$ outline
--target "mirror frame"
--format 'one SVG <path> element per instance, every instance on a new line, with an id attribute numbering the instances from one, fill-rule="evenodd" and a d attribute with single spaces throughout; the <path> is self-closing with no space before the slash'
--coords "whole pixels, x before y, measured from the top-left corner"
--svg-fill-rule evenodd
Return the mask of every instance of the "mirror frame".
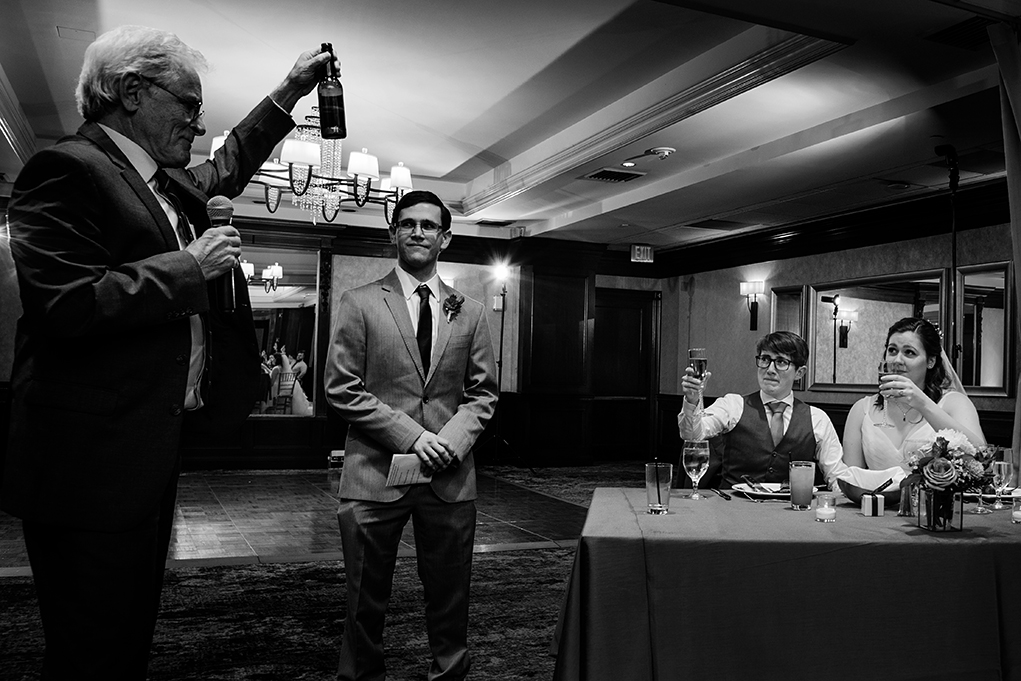
<path id="1" fill-rule="evenodd" d="M 938 279 L 939 292 L 938 297 L 940 309 L 939 318 L 941 330 L 947 328 L 948 312 L 948 296 L 947 285 L 948 269 L 939 268 L 887 275 L 857 278 L 815 284 L 808 287 L 806 323 L 807 333 L 805 337 L 809 344 L 811 354 L 815 352 L 817 330 L 816 321 L 818 314 L 819 297 L 827 291 L 859 285 L 865 285 L 924 279 Z M 867 393 L 875 391 L 875 383 L 818 383 L 815 361 L 810 356 L 809 366 L 806 374 L 809 391 L 828 392 L 844 392 Z"/>
<path id="2" fill-rule="evenodd" d="M 807 305 L 809 286 L 805 285 L 775 287 L 771 289 L 770 322 L 770 333 L 782 330 L 794 332 L 807 339 L 807 322 L 808 316 Z M 778 328 L 778 311 L 779 307 L 778 300 L 779 296 L 788 296 L 793 299 L 796 295 L 798 299 L 799 320 L 797 329 L 786 328 L 782 329 Z M 806 375 L 794 381 L 792 388 L 796 391 L 804 391 L 807 380 Z"/>
<path id="3" fill-rule="evenodd" d="M 1004 321 L 1003 364 L 1002 387 L 964 386 L 969 396 L 1012 397 L 1015 386 L 1015 368 L 1017 360 L 1015 344 L 1015 317 L 1013 265 L 1011 260 L 962 266 L 957 267 L 955 283 L 956 312 L 955 337 L 954 341 L 956 345 L 963 346 L 965 288 L 964 283 L 967 274 L 1004 270 Z M 960 376 L 963 352 L 955 362 L 955 368 Z"/>

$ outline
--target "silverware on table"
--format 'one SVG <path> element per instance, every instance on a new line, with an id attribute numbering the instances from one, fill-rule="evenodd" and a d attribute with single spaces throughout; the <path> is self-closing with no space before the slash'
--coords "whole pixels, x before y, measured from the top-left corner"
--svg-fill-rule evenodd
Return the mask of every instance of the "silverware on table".
<path id="1" fill-rule="evenodd" d="M 710 492 L 711 491 L 718 495 L 725 500 L 729 501 L 733 498 L 729 495 L 716 488 L 710 488 Z"/>

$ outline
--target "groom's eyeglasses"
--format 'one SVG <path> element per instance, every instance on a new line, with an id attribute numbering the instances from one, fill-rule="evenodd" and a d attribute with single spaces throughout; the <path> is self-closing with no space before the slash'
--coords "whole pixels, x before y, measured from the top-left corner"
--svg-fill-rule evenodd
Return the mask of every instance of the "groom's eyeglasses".
<path id="1" fill-rule="evenodd" d="M 756 366 L 763 369 L 768 369 L 771 363 L 774 364 L 778 371 L 785 371 L 789 369 L 792 363 L 791 360 L 779 357 L 773 357 L 769 355 L 757 355 L 755 358 Z"/>
<path id="2" fill-rule="evenodd" d="M 418 226 L 424 235 L 435 235 L 441 231 L 442 227 L 433 222 L 428 220 L 416 221 L 412 219 L 404 219 L 397 223 L 396 227 L 398 231 L 407 232 L 413 232 Z"/>

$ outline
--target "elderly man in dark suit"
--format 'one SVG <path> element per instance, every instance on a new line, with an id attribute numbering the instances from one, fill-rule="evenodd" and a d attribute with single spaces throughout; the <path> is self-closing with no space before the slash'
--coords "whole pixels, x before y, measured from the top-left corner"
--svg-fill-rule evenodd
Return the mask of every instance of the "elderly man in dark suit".
<path id="1" fill-rule="evenodd" d="M 437 259 L 451 242 L 450 212 L 438 197 L 429 192 L 415 191 L 404 196 L 396 205 L 389 235 L 397 250 L 397 268 L 382 279 L 343 293 L 325 377 L 328 401 L 349 423 L 338 510 L 346 575 L 348 609 L 337 676 L 341 681 L 385 679 L 382 634 L 400 537 L 409 518 L 413 519 L 418 566 L 425 593 L 425 612 L 432 659 L 428 679 L 465 679 L 470 665 L 467 647 L 468 598 L 476 514 L 476 480 L 471 448 L 491 416 L 497 400 L 493 350 L 483 305 L 456 292 L 437 277 Z M 387 478 L 394 453 L 413 453 L 429 477 L 420 484 L 387 486 Z"/>
<path id="2" fill-rule="evenodd" d="M 240 254 L 240 234 L 231 226 L 212 228 L 205 209 L 209 195 L 236 196 L 294 124 L 288 111 L 316 85 L 316 69 L 330 58 L 317 50 L 302 54 L 279 87 L 238 124 L 213 159 L 187 170 L 194 138 L 204 134 L 200 72 L 206 66 L 203 57 L 171 33 L 129 25 L 104 34 L 87 49 L 76 97 L 85 122 L 77 133 L 34 155 L 17 177 L 9 208 L 11 243 L 24 311 L 16 332 L 11 436 L 0 500 L 3 509 L 21 518 L 46 635 L 45 679 L 145 679 L 174 512 L 182 431 L 188 428 L 236 429 L 254 404 L 260 365 L 246 287 L 234 268 Z M 232 313 L 211 306 L 215 279 L 235 275 L 239 303 Z"/>

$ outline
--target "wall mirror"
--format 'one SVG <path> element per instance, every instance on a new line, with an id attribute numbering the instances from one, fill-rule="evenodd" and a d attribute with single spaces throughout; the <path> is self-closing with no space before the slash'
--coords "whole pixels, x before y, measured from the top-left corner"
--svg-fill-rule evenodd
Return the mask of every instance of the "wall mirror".
<path id="1" fill-rule="evenodd" d="M 319 251 L 251 245 L 243 246 L 242 264 L 251 273 L 248 291 L 252 302 L 257 340 L 264 358 L 262 396 L 253 409 L 252 415 L 314 416 L 315 378 L 319 361 L 316 355 L 318 288 Z"/>
<path id="2" fill-rule="evenodd" d="M 1010 262 L 959 267 L 957 283 L 958 336 L 957 367 L 962 383 L 969 393 L 994 396 L 1008 396 L 1012 387 L 1013 365 L 1013 326 L 1011 319 L 1013 283 Z"/>
<path id="3" fill-rule="evenodd" d="M 806 318 L 804 307 L 806 287 L 800 286 L 793 287 L 779 287 L 771 289 L 771 321 L 770 328 L 772 332 L 783 331 L 789 331 L 806 338 L 805 322 Z M 806 377 L 795 380 L 793 390 L 805 390 Z"/>
<path id="4" fill-rule="evenodd" d="M 877 366 L 883 355 L 887 329 L 901 318 L 913 316 L 924 317 L 938 327 L 942 326 L 944 303 L 943 270 L 930 270 L 893 276 L 852 280 L 809 287 L 809 389 L 835 391 L 869 391 L 877 385 Z"/>

